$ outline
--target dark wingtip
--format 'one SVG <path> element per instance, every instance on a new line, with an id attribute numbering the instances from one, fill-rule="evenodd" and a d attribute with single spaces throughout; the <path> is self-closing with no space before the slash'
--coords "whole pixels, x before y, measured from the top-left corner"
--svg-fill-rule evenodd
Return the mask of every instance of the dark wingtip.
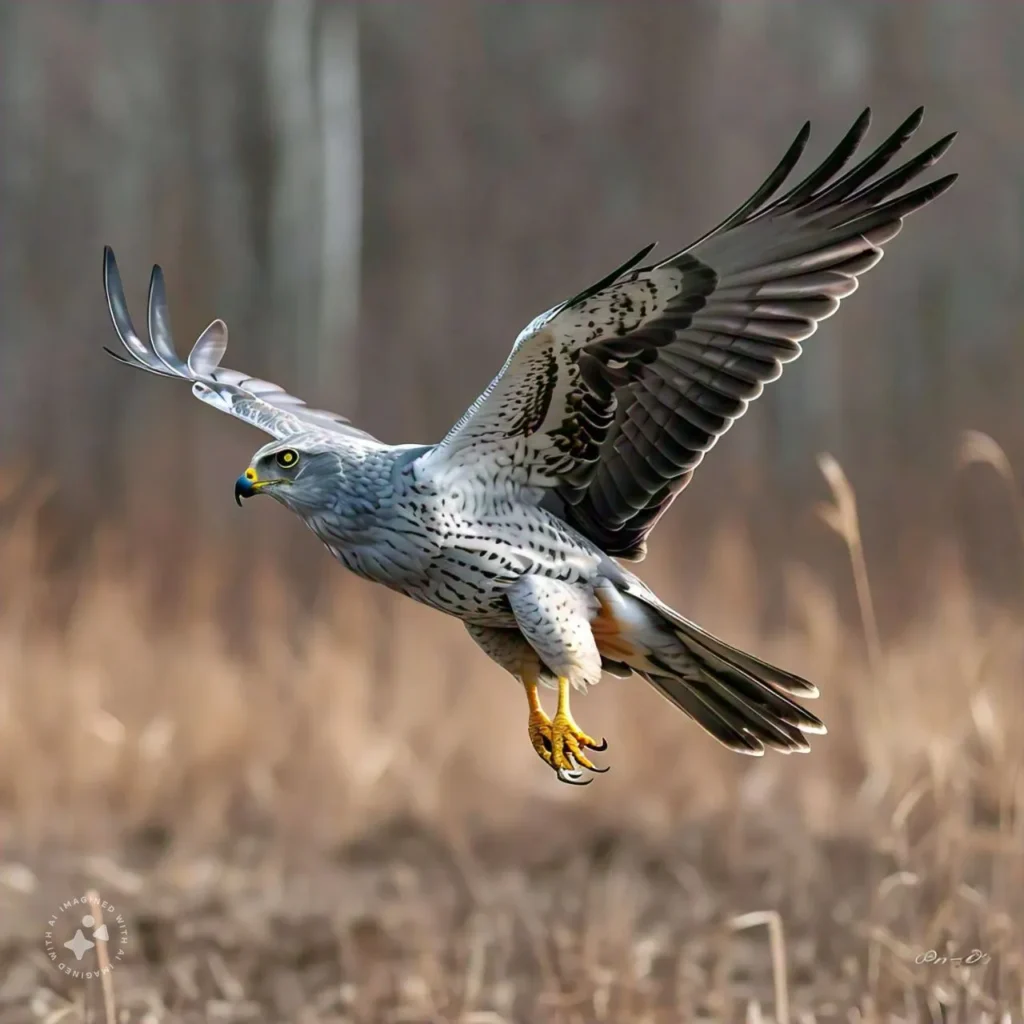
<path id="1" fill-rule="evenodd" d="M 104 292 L 107 302 L 108 312 L 118 335 L 125 347 L 130 349 L 124 338 L 123 330 L 133 331 L 127 308 L 123 286 L 113 251 L 110 246 L 104 246 L 103 281 Z"/>
<path id="2" fill-rule="evenodd" d="M 858 116 L 855 121 L 851 131 L 859 131 L 861 138 L 866 133 L 870 126 L 873 118 L 872 107 L 866 106 Z"/>
<path id="3" fill-rule="evenodd" d="M 781 165 L 787 165 L 784 177 L 789 174 L 802 156 L 810 139 L 812 131 L 812 125 L 810 120 L 806 120 L 797 134 L 781 161 Z"/>
<path id="4" fill-rule="evenodd" d="M 908 140 L 915 133 L 923 121 L 925 110 L 924 106 L 918 106 L 899 126 L 894 134 L 901 136 Z"/>
<path id="5" fill-rule="evenodd" d="M 154 264 L 151 271 L 147 299 L 148 309 L 151 309 L 155 300 L 161 304 L 166 302 L 166 288 L 164 276 L 161 266 L 158 264 Z"/>
<path id="6" fill-rule="evenodd" d="M 849 134 L 857 140 L 853 149 L 857 148 L 868 133 L 873 120 L 873 115 L 871 107 L 867 106 L 861 113 L 855 121 Z"/>
<path id="7" fill-rule="evenodd" d="M 104 245 L 103 250 L 103 279 L 105 291 L 107 289 L 109 281 L 112 275 L 117 275 L 117 265 L 115 255 L 112 247 L 108 245 Z"/>

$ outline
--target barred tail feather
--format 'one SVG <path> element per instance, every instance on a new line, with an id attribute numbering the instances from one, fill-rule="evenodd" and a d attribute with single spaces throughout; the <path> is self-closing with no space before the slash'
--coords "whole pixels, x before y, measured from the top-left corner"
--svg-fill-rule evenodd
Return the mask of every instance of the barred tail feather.
<path id="1" fill-rule="evenodd" d="M 650 591 L 627 585 L 628 589 L 605 590 L 600 596 L 610 612 L 612 605 L 622 640 L 627 638 L 635 653 L 625 661 L 664 696 L 720 742 L 738 752 L 758 756 L 767 748 L 785 752 L 808 752 L 807 735 L 826 733 L 825 725 L 791 697 L 814 698 L 819 692 L 810 682 L 729 645 L 665 606 Z"/>
<path id="2" fill-rule="evenodd" d="M 787 753 L 810 751 L 805 734 L 824 734 L 826 730 L 823 723 L 785 694 L 800 694 L 810 697 L 817 696 L 817 689 L 803 679 L 731 647 L 687 620 L 670 613 L 664 616 L 665 622 L 678 644 L 677 651 L 663 648 L 647 655 L 653 669 L 641 673 L 664 696 L 687 714 L 719 741 L 736 751 L 757 756 L 767 748 Z"/>

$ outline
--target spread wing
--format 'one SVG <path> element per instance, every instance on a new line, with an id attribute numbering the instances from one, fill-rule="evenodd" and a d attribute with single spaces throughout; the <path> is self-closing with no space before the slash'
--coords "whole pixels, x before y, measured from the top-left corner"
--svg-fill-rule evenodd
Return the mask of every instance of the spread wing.
<path id="1" fill-rule="evenodd" d="M 916 131 L 924 115 L 921 107 L 873 152 L 840 176 L 868 129 L 871 111 L 866 110 L 823 163 L 778 199 L 771 200 L 796 165 L 810 135 L 806 123 L 780 163 L 745 204 L 695 244 L 654 265 L 636 268 L 654 246 L 649 246 L 602 281 L 537 318 L 521 334 L 498 377 L 428 457 L 436 469 L 472 473 L 546 491 L 540 500 L 610 554 L 626 558 L 643 558 L 647 534 L 691 476 L 705 453 L 801 350 L 801 345 L 882 257 L 882 246 L 900 232 L 904 219 L 951 187 L 955 174 L 897 194 L 942 156 L 955 135 L 945 136 L 916 157 L 878 176 Z"/>
<path id="2" fill-rule="evenodd" d="M 175 348 L 170 328 L 163 274 L 159 266 L 153 266 L 150 282 L 147 314 L 149 342 L 143 341 L 133 326 L 127 307 L 122 282 L 111 247 L 104 247 L 103 277 L 108 309 L 117 335 L 128 354 L 127 358 L 109 349 L 104 350 L 120 362 L 158 375 L 191 381 L 193 394 L 203 402 L 251 424 L 279 440 L 315 428 L 352 437 L 370 438 L 369 434 L 352 427 L 345 418 L 331 412 L 307 408 L 302 400 L 286 392 L 278 385 L 218 366 L 228 343 L 228 329 L 223 320 L 214 320 L 199 337 L 186 360 L 182 360 Z"/>

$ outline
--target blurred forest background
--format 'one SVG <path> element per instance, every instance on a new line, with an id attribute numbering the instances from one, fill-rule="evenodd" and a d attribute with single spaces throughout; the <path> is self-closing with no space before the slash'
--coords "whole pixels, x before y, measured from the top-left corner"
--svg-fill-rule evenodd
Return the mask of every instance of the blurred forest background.
<path id="1" fill-rule="evenodd" d="M 38 958 L 39 921 L 53 901 L 88 883 L 132 907 L 132 962 L 115 976 L 156 1017 L 212 999 L 218 1019 L 297 1019 L 299 1006 L 345 1021 L 736 1020 L 749 998 L 787 1020 L 763 938 L 722 940 L 721 924 L 770 907 L 785 920 L 793 1007 L 822 1022 L 854 1006 L 905 1012 L 885 1020 L 1023 1020 L 1024 704 L 1024 500 L 1012 468 L 1024 465 L 1024 3 L 951 0 L 565 0 L 252 0 L 236 2 L 0 1 L 0 1022 L 45 1018 L 75 991 Z M 612 773 L 581 794 L 556 785 L 528 746 L 522 694 L 475 650 L 457 625 L 345 576 L 298 522 L 268 501 L 235 508 L 231 486 L 263 437 L 195 403 L 184 387 L 119 368 L 100 351 L 115 341 L 101 290 L 101 246 L 113 246 L 140 326 L 151 263 L 163 265 L 180 350 L 217 316 L 232 330 L 226 364 L 266 378 L 394 443 L 438 440 L 494 375 L 522 326 L 654 239 L 667 251 L 693 240 L 748 198 L 809 118 L 811 165 L 871 106 L 871 148 L 921 103 L 928 114 L 910 153 L 955 129 L 961 135 L 936 173 L 960 172 L 955 189 L 909 221 L 883 262 L 717 448 L 657 530 L 641 572 L 671 603 L 726 638 L 818 681 L 829 731 L 808 758 L 747 760 L 721 750 L 640 686 L 609 680 L 575 709 L 588 732 L 609 734 Z M 834 454 L 854 488 L 871 589 L 857 592 L 847 559 L 861 549 L 816 515 L 829 492 L 815 457 Z M 243 836 L 307 857 L 301 873 L 253 874 L 230 874 Z M 958 976 L 913 962 L 921 948 L 983 945 L 992 964 Z M 196 968 L 198 933 L 225 970 Z M 336 843 L 345 853 L 313 870 L 307 859 Z M 848 515 L 853 496 L 833 474 L 832 497 Z M 966 453 L 959 438 L 969 428 L 989 434 Z M 53 859 L 99 849 L 106 860 Z"/>
<path id="2" fill-rule="evenodd" d="M 726 516 L 747 522 L 776 573 L 783 553 L 826 558 L 831 545 L 808 533 L 806 511 L 822 491 L 813 456 L 833 451 L 859 487 L 867 546 L 887 575 L 880 598 L 893 616 L 906 610 L 937 536 L 971 536 L 972 569 L 1001 597 L 1019 599 L 1022 558 L 985 477 L 952 485 L 954 437 L 967 425 L 994 434 L 1016 462 L 1024 455 L 1021 261 L 1024 230 L 1024 15 L 1016 3 L 748 0 L 734 3 L 341 3 L 281 0 L 239 4 L 9 3 L 0 8 L 2 266 L 0 438 L 9 457 L 56 481 L 45 513 L 63 541 L 53 552 L 62 566 L 101 520 L 129 524 L 133 557 L 164 556 L 165 585 L 184 568 L 175 553 L 201 539 L 279 559 L 300 582 L 328 570 L 314 543 L 265 509 L 239 516 L 229 499 L 230 484 L 260 439 L 195 407 L 180 388 L 123 373 L 99 352 L 113 338 L 98 283 L 101 245 L 113 245 L 139 318 L 151 263 L 164 265 L 179 347 L 185 348 L 215 315 L 227 320 L 233 336 L 227 363 L 270 379 L 394 442 L 436 440 L 491 379 L 522 325 L 651 240 L 675 247 L 696 237 L 741 202 L 772 167 L 805 119 L 813 120 L 811 159 L 831 148 L 865 104 L 875 108 L 875 141 L 920 103 L 926 104 L 925 142 L 956 128 L 962 136 L 943 166 L 964 175 L 953 194 L 912 222 L 863 291 L 808 344 L 806 354 L 722 443 L 659 533 L 658 558 L 699 565 L 701 536 Z"/>

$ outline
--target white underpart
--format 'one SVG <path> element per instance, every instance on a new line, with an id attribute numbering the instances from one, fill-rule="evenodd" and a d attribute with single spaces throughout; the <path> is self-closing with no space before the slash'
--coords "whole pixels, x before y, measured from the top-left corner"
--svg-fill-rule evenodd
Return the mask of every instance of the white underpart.
<path id="1" fill-rule="evenodd" d="M 665 648 L 675 649 L 673 638 L 666 636 L 662 620 L 652 608 L 637 597 L 624 593 L 609 580 L 603 579 L 595 585 L 595 590 L 602 603 L 609 609 L 618 626 L 620 636 L 630 644 L 635 651 L 634 655 L 623 660 L 633 669 L 639 671 L 657 671 L 646 656 L 646 652 L 657 652 Z"/>
<path id="2" fill-rule="evenodd" d="M 600 606 L 587 584 L 575 584 L 537 575 L 529 575 L 520 579 L 508 590 L 508 599 L 521 632 L 548 668 L 557 676 L 569 679 L 574 687 L 581 690 L 598 682 L 602 673 L 602 660 L 590 624 Z"/>

